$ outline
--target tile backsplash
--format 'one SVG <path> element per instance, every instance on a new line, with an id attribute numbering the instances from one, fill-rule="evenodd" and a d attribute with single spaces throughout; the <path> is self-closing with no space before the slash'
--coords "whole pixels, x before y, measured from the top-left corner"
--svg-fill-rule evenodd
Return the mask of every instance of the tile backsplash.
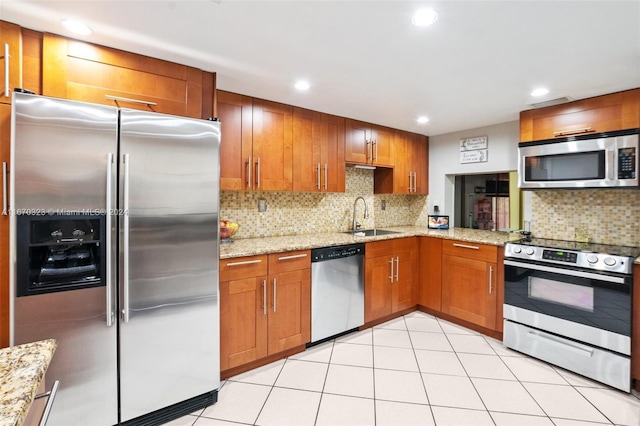
<path id="1" fill-rule="evenodd" d="M 354 202 L 358 196 L 362 196 L 366 201 L 369 213 L 369 219 L 363 219 L 364 207 L 361 201 L 357 203 L 356 218 L 361 224 L 363 229 L 378 227 L 403 226 L 408 225 L 427 226 L 428 206 L 426 195 L 373 195 L 374 171 L 346 167 L 346 188 L 344 193 L 259 192 L 255 191 L 221 191 L 220 200 L 221 209 L 220 218 L 238 222 L 240 226 L 235 238 L 248 238 L 343 231 L 351 229 L 352 225 Z M 258 212 L 258 203 L 259 199 L 265 199 L 267 206 L 266 212 Z M 384 200 L 385 210 L 381 209 Z"/>
<path id="2" fill-rule="evenodd" d="M 613 244 L 640 247 L 640 190 L 628 189 L 586 189 L 584 190 L 543 190 L 533 191 L 532 198 L 532 232 L 535 237 L 569 240 L 584 240 L 604 244 Z"/>

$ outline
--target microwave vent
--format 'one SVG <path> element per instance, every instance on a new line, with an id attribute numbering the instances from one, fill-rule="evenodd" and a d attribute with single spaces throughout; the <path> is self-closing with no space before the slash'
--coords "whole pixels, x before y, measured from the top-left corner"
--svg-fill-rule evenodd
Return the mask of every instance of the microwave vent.
<path id="1" fill-rule="evenodd" d="M 562 97 L 536 103 L 534 103 L 528 105 L 534 108 L 539 108 L 551 106 L 560 104 L 568 102 L 572 100 L 571 98 L 564 96 L 566 97 Z"/>

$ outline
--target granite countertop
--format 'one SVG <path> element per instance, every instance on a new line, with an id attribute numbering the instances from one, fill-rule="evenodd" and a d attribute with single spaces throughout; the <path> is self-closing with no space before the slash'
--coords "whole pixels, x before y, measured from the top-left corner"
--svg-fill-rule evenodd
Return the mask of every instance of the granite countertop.
<path id="1" fill-rule="evenodd" d="M 342 232 L 313 234 L 243 239 L 236 239 L 233 243 L 220 245 L 220 259 L 224 259 L 273 253 L 350 244 L 364 242 L 368 242 L 415 236 L 425 236 L 501 246 L 506 242 L 519 240 L 522 236 L 517 233 L 512 233 L 493 231 L 462 228 L 452 228 L 448 230 L 435 230 L 422 227 L 404 226 L 402 227 L 386 227 L 382 229 L 395 231 L 399 233 L 377 236 L 361 237 Z"/>
<path id="2" fill-rule="evenodd" d="M 16 426 L 21 425 L 27 414 L 55 351 L 57 343 L 54 339 L 46 340 L 0 349 L 0 426 Z"/>

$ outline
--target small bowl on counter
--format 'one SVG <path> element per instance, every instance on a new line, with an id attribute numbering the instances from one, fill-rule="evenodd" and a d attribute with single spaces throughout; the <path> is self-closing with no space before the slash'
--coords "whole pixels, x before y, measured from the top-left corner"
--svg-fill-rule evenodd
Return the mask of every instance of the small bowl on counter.
<path id="1" fill-rule="evenodd" d="M 228 244 L 233 242 L 233 235 L 235 235 L 239 227 L 238 223 L 226 220 L 222 220 L 224 221 L 220 221 L 219 234 L 220 232 L 220 240 L 221 244 Z"/>

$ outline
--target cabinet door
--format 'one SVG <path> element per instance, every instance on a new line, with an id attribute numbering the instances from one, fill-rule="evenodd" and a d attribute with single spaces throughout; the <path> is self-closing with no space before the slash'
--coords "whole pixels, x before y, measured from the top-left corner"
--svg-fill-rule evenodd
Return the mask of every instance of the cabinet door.
<path id="1" fill-rule="evenodd" d="M 210 104 L 213 97 L 212 85 L 213 75 L 190 67 L 145 56 L 45 33 L 43 39 L 43 95 L 109 105 L 117 104 L 122 107 L 160 112 L 175 115 L 199 118 L 209 118 L 214 111 L 203 107 Z M 118 102 L 104 97 L 107 95 L 121 98 Z M 133 102 L 122 98 L 138 100 Z"/>
<path id="2" fill-rule="evenodd" d="M 275 354 L 308 343 L 310 339 L 311 328 L 310 323 L 310 269 L 303 269 L 270 275 L 268 282 L 268 353 Z"/>
<path id="3" fill-rule="evenodd" d="M 395 154 L 395 163 L 393 176 L 394 186 L 393 194 L 407 194 L 412 193 L 413 184 L 412 153 L 412 143 L 409 132 L 397 131 L 394 144 Z"/>
<path id="4" fill-rule="evenodd" d="M 267 356 L 267 299 L 266 288 L 267 282 L 266 277 L 249 277 L 230 281 L 220 282 L 220 367 L 223 371 Z"/>
<path id="5" fill-rule="evenodd" d="M 640 88 L 591 98 L 549 107 L 520 112 L 520 121 L 521 141 L 525 142 L 586 133 L 596 133 L 634 128 L 640 127 Z"/>
<path id="6" fill-rule="evenodd" d="M 10 321 L 9 310 L 9 216 L 8 211 L 4 211 L 4 205 L 0 214 L 0 347 L 5 347 L 9 345 L 9 323 Z M 10 157 L 10 139 L 11 105 L 0 103 L 0 162 L 3 168 L 8 168 Z M 9 193 L 4 193 L 4 189 L 8 187 L 8 175 L 6 176 L 0 176 L 0 191 L 3 191 L 2 200 L 8 199 Z"/>
<path id="7" fill-rule="evenodd" d="M 442 265 L 442 311 L 460 319 L 491 329 L 495 329 L 496 315 L 496 264 L 479 260 L 449 255 L 444 255 Z"/>
<path id="8" fill-rule="evenodd" d="M 370 163 L 372 158 L 370 141 L 371 133 L 371 125 L 367 123 L 349 119 L 346 119 L 345 124 L 346 139 L 345 142 L 345 161 L 349 163 L 356 163 L 365 164 Z"/>
<path id="9" fill-rule="evenodd" d="M 418 291 L 418 304 L 437 311 L 441 311 L 442 277 L 442 240 L 438 238 L 424 237 L 419 237 L 420 255 L 420 273 Z"/>
<path id="10" fill-rule="evenodd" d="M 394 249 L 393 258 L 395 259 L 394 278 L 391 288 L 392 312 L 396 312 L 405 309 L 410 308 L 416 305 L 415 288 L 414 284 L 416 275 L 417 258 L 415 254 L 418 248 L 416 238 L 393 239 L 394 245 Z"/>
<path id="11" fill-rule="evenodd" d="M 313 192 L 322 190 L 322 173 L 324 168 L 322 162 L 321 156 L 322 132 L 322 122 L 323 114 L 301 108 L 293 107 L 293 191 Z"/>
<path id="12" fill-rule="evenodd" d="M 412 170 L 414 174 L 413 179 L 414 194 L 427 195 L 429 191 L 428 188 L 428 175 L 429 171 L 428 164 L 428 137 L 418 134 L 413 134 L 411 140 L 411 158 Z"/>
<path id="13" fill-rule="evenodd" d="M 345 192 L 345 118 L 337 116 L 322 114 L 321 141 L 321 162 L 323 169 L 321 172 L 322 181 L 321 190 L 331 192 Z"/>
<path id="14" fill-rule="evenodd" d="M 393 278 L 391 273 L 392 263 L 396 260 L 390 255 L 365 259 L 365 322 L 369 322 L 390 314 L 392 313 L 391 287 Z"/>
<path id="15" fill-rule="evenodd" d="M 394 165 L 394 147 L 395 131 L 392 129 L 375 125 L 371 125 L 371 134 L 370 139 L 372 142 L 372 164 L 393 167 Z"/>
<path id="16" fill-rule="evenodd" d="M 253 104 L 253 173 L 255 173 L 255 189 L 262 190 L 292 191 L 292 167 L 293 163 L 292 130 L 293 115 L 291 106 L 263 100 L 254 99 Z"/>
<path id="17" fill-rule="evenodd" d="M 22 78 L 21 63 L 22 59 L 21 38 L 21 29 L 18 25 L 2 21 L 0 21 L 0 55 L 2 58 L 0 69 L 0 103 L 11 103 L 11 93 L 14 88 L 18 87 L 22 87 Z M 4 74 L 8 63 L 9 75 Z"/>
<path id="18" fill-rule="evenodd" d="M 217 91 L 217 100 L 218 116 L 221 122 L 220 169 L 220 190 L 234 190 L 251 189 L 250 185 L 253 181 L 248 179 L 249 159 L 252 155 L 252 98 L 229 92 Z"/>

